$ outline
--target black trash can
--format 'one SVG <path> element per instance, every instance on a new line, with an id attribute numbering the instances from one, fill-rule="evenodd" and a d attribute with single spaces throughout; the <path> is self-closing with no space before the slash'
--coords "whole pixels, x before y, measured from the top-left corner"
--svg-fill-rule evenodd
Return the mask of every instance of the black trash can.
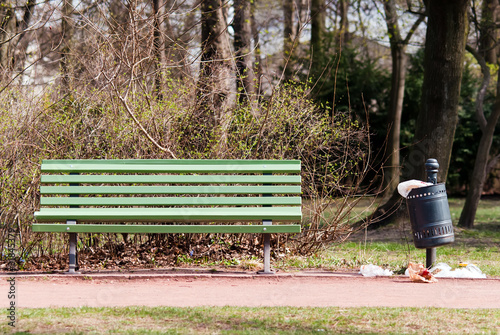
<path id="1" fill-rule="evenodd" d="M 432 248 L 448 244 L 454 242 L 454 233 L 445 186 L 444 184 L 437 184 L 429 186 L 415 188 L 410 191 L 407 198 L 407 205 L 413 234 L 414 244 L 416 248 Z"/>

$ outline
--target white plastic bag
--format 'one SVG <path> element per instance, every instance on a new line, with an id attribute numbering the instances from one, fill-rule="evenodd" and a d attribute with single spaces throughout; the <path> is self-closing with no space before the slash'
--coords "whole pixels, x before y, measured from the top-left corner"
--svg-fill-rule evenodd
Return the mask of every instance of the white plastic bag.
<path id="1" fill-rule="evenodd" d="M 433 272 L 435 277 L 446 278 L 486 278 L 486 274 L 482 273 L 482 271 L 476 266 L 472 264 L 468 264 L 466 267 L 458 268 L 453 270 L 448 264 L 444 263 L 438 263 L 428 271 Z"/>
<path id="2" fill-rule="evenodd" d="M 405 198 L 407 198 L 409 193 L 412 189 L 417 188 L 433 185 L 432 183 L 416 180 L 412 179 L 414 180 L 409 180 L 398 184 L 398 193 Z"/>
<path id="3" fill-rule="evenodd" d="M 371 264 L 367 264 L 369 265 L 362 265 L 360 269 L 360 273 L 364 276 L 368 277 L 383 276 L 392 276 L 393 272 L 387 269 L 384 269 L 378 266 Z"/>

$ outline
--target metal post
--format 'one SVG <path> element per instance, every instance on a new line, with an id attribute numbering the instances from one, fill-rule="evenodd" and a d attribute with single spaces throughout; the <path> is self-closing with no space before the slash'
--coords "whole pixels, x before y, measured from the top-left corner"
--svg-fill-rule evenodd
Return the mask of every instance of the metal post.
<path id="1" fill-rule="evenodd" d="M 426 251 L 426 268 L 430 268 L 435 263 L 436 259 L 436 248 L 427 248 Z"/>
<path id="2" fill-rule="evenodd" d="M 77 254 L 77 233 L 69 233 L 70 240 L 69 243 L 69 268 L 68 272 L 65 273 L 70 274 L 76 274 L 79 272 L 76 272 L 77 268 L 77 262 L 76 258 Z M 76 220 L 69 220 L 65 223 L 70 224 L 76 224 Z"/>
<path id="3" fill-rule="evenodd" d="M 434 184 L 437 184 L 437 174 L 439 170 L 439 164 L 437 160 L 432 158 L 428 159 L 425 164 L 427 176 L 427 181 Z M 436 262 L 436 248 L 427 248 L 426 251 L 426 267 L 429 268 Z"/>
<path id="4" fill-rule="evenodd" d="M 270 246 L 271 234 L 267 233 L 262 234 L 264 235 L 264 268 L 262 271 L 258 271 L 258 274 L 273 274 L 276 272 L 272 271 L 271 272 L 270 263 L 271 258 L 270 253 Z M 264 226 L 267 225 L 272 225 L 272 220 L 263 220 L 262 222 Z M 272 196 L 272 194 L 264 194 L 261 196 L 266 197 Z M 272 173 L 263 173 L 263 175 L 272 175 Z M 262 207 L 271 207 L 271 205 L 265 205 Z M 262 184 L 265 185 L 273 185 L 271 184 Z M 266 230 L 266 228 L 263 229 Z"/>
<path id="5" fill-rule="evenodd" d="M 270 264 L 270 237 L 271 237 L 269 233 L 264 233 L 264 267 L 263 271 L 260 271 L 259 274 L 274 274 L 274 271 L 271 271 Z M 264 220 L 262 225 L 272 225 L 272 221 L 270 220 Z"/>
<path id="6" fill-rule="evenodd" d="M 78 263 L 77 244 L 77 233 L 69 233 L 69 270 L 65 274 L 78 274 L 79 267 Z M 67 220 L 66 224 L 77 224 L 76 220 Z M 79 186 L 79 183 L 70 183 L 69 186 Z M 70 197 L 79 197 L 79 194 L 70 194 Z M 70 172 L 70 175 L 79 175 L 79 173 Z M 80 206 L 71 205 L 70 208 L 77 208 Z"/>

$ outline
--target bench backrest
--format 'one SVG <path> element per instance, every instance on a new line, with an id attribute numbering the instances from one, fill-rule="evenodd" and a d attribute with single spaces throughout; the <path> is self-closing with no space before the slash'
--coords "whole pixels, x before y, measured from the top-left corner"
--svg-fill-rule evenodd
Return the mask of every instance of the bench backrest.
<path id="1" fill-rule="evenodd" d="M 128 160 L 47 160 L 42 163 L 40 210 L 52 208 L 179 208 L 250 207 L 301 207 L 301 192 L 300 161 L 292 160 L 161 160 L 126 159 Z M 295 217 L 285 218 L 281 221 L 300 221 L 300 214 Z M 238 221 L 238 215 L 233 219 Z M 100 220 L 96 213 L 96 220 Z"/>

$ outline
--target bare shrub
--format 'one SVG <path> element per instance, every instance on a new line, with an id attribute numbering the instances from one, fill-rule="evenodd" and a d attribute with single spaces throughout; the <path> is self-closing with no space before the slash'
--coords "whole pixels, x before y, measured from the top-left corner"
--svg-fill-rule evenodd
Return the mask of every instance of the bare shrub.
<path id="1" fill-rule="evenodd" d="M 178 158 L 300 159 L 304 165 L 302 169 L 304 201 L 303 233 L 289 238 L 275 235 L 273 251 L 281 253 L 286 250 L 307 255 L 332 242 L 340 241 L 353 231 L 352 207 L 362 193 L 361 184 L 367 169 L 367 131 L 348 115 L 319 110 L 309 98 L 307 89 L 299 85 L 289 85 L 277 88 L 270 98 L 260 102 L 261 110 L 258 114 L 245 105 L 231 112 L 227 129 L 221 130 L 214 127 L 211 132 L 203 133 L 186 131 L 196 122 L 195 101 L 191 84 L 165 78 L 165 100 L 157 101 L 143 93 L 127 96 L 126 104 L 131 108 L 144 129 L 162 145 L 170 148 Z M 2 147 L 0 184 L 1 218 L 4 225 L 0 243 L 5 244 L 5 227 L 15 227 L 19 232 L 19 265 L 24 266 L 23 259 L 33 266 L 35 260 L 48 262 L 53 255 L 59 255 L 60 263 L 51 263 L 52 267 L 65 267 L 64 257 L 66 248 L 65 237 L 57 234 L 33 234 L 30 230 L 34 212 L 39 205 L 39 166 L 42 159 L 83 158 L 170 158 L 170 154 L 161 150 L 145 136 L 117 98 L 107 92 L 80 90 L 57 100 L 57 93 L 47 91 L 39 97 L 31 97 L 23 91 L 12 89 L 0 97 L 0 139 Z M 132 240 L 118 236 L 97 237 L 81 234 L 82 262 L 92 263 L 127 256 L 127 248 L 120 247 L 124 242 L 136 252 L 136 266 L 152 266 L 151 259 L 162 260 L 170 264 L 175 263 L 178 256 L 191 253 L 193 257 L 212 259 L 232 257 L 239 253 L 254 255 L 261 252 L 259 236 L 247 235 L 196 235 L 136 236 Z M 217 132 L 227 131 L 226 150 L 219 150 Z M 156 251 L 154 255 L 144 252 L 152 248 Z"/>
<path id="2" fill-rule="evenodd" d="M 4 248 L 8 226 L 18 230 L 18 261 L 21 267 L 40 267 L 42 261 L 51 262 L 49 267 L 65 267 L 66 236 L 55 234 L 33 234 L 30 229 L 34 212 L 39 206 L 40 163 L 44 159 L 193 158 L 246 159 L 301 159 L 302 165 L 304 208 L 303 233 L 288 237 L 276 235 L 273 239 L 273 251 L 280 253 L 287 250 L 307 255 L 333 242 L 341 241 L 353 231 L 353 206 L 365 191 L 362 187 L 369 165 L 368 132 L 348 113 L 339 113 L 315 105 L 310 98 L 308 86 L 290 83 L 275 87 L 269 97 L 256 97 L 252 103 L 228 107 L 223 104 L 207 104 L 200 109 L 199 84 L 194 76 L 188 76 L 188 57 L 160 68 L 155 57 L 153 26 L 144 8 L 132 2 L 127 14 L 116 18 L 124 23 L 110 22 L 111 15 L 98 6 L 90 14 L 80 13 L 78 30 L 82 43 L 68 46 L 65 87 L 49 86 L 38 96 L 13 85 L 0 92 L 0 218 L 3 224 L 0 244 Z M 151 266 L 174 263 L 187 254 L 197 258 L 218 259 L 244 254 L 256 255 L 262 251 L 260 235 L 178 234 L 142 236 L 80 234 L 81 261 L 88 265 L 103 264 Z M 218 92 L 221 97 L 233 96 L 236 92 Z M 205 122 L 200 118 L 208 116 L 215 119 Z"/>

